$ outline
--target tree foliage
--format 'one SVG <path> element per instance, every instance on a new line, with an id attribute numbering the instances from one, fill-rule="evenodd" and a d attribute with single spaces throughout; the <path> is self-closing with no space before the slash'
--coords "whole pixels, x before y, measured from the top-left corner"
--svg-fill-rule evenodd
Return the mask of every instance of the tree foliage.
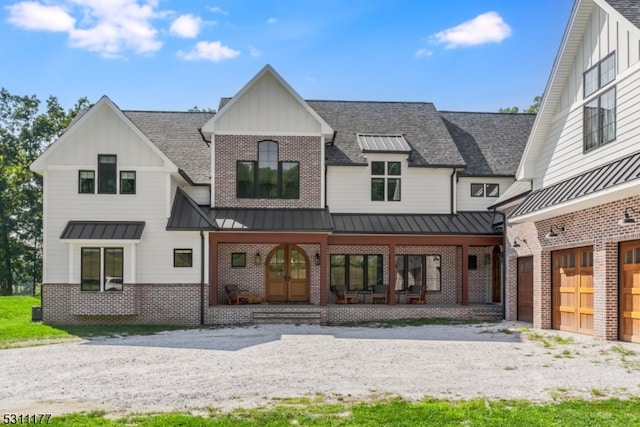
<path id="1" fill-rule="evenodd" d="M 41 112 L 41 103 L 36 96 L 16 96 L 1 88 L 0 93 L 0 295 L 12 295 L 15 285 L 34 284 L 41 276 L 42 208 L 42 178 L 29 170 L 29 166 L 65 129 L 79 110 L 88 107 L 90 102 L 85 98 L 81 98 L 74 107 L 66 112 L 60 105 L 56 97 L 50 96 Z"/>
<path id="2" fill-rule="evenodd" d="M 528 108 L 524 110 L 523 109 L 523 113 L 533 114 L 537 113 L 539 109 L 542 96 L 535 96 L 532 105 Z M 511 107 L 501 108 L 497 111 L 500 113 L 516 114 L 520 112 L 519 108 L 516 106 Z"/>

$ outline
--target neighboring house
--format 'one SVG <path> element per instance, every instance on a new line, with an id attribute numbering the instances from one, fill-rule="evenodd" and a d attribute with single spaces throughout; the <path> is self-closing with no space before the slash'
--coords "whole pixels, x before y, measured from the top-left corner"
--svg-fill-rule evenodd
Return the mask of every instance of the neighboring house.
<path id="1" fill-rule="evenodd" d="M 205 324 L 294 321 L 336 322 L 417 317 L 445 317 L 466 318 L 503 315 L 502 215 L 486 210 L 514 183 L 516 168 L 536 116 L 492 113 L 438 112 L 432 103 L 402 102 L 305 101 L 270 66 L 266 66 L 231 99 L 222 99 L 218 113 L 122 111 L 105 96 L 77 120 L 31 167 L 44 177 L 44 245 L 43 314 L 45 322 L 58 324 L 125 323 Z M 236 285 L 263 299 L 265 304 L 226 305 L 225 285 Z M 342 285 L 358 295 L 359 304 L 337 305 L 332 288 Z M 426 287 L 426 305 L 407 305 L 406 290 L 412 285 Z M 371 304 L 371 292 L 376 285 L 388 285 L 376 305 Z"/>
<path id="2" fill-rule="evenodd" d="M 507 191 L 495 205 L 508 214 L 507 241 L 506 318 L 532 321 L 535 327 L 556 329 L 588 334 L 600 339 L 640 342 L 640 155 L 639 100 L 640 86 L 640 4 L 634 0 L 576 0 L 574 7 L 545 91 L 538 114 L 517 173 L 518 182 Z"/>

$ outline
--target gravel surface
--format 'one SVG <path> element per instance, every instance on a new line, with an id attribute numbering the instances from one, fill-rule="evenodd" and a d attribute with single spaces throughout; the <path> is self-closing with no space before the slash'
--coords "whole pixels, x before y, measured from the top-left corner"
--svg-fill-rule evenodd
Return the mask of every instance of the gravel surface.
<path id="1" fill-rule="evenodd" d="M 280 398 L 321 394 L 327 399 L 366 399 L 390 393 L 408 399 L 420 399 L 426 396 L 450 399 L 484 398 L 493 399 L 526 399 L 542 401 L 572 397 L 591 398 L 640 396 L 640 346 L 626 343 L 596 341 L 591 337 L 554 331 L 523 331 L 522 326 L 511 322 L 495 324 L 380 328 L 368 327 L 326 327 L 311 325 L 265 325 L 235 328 L 171 331 L 148 336 L 130 336 L 1 350 L 2 374 L 0 378 L 0 411 L 17 413 L 49 412 L 54 414 L 100 409 L 112 413 L 171 411 L 198 411 L 216 408 L 221 410 L 270 404 Z"/>

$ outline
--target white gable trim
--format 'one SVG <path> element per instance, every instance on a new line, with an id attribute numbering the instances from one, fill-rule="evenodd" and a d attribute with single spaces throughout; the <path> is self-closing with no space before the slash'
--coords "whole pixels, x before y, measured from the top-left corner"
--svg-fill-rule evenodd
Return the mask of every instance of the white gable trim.
<path id="1" fill-rule="evenodd" d="M 99 111 L 102 106 L 107 106 L 143 140 L 163 161 L 165 171 L 172 173 L 178 172 L 178 167 L 149 139 L 121 110 L 105 95 L 95 104 L 75 123 L 33 162 L 30 166 L 30 170 L 41 174 L 48 166 L 47 159 L 75 133 L 94 115 Z"/>
<path id="2" fill-rule="evenodd" d="M 247 92 L 267 73 L 274 77 L 320 124 L 321 135 L 328 139 L 333 136 L 334 130 L 323 120 L 294 89 L 275 71 L 271 65 L 267 64 L 263 69 L 254 76 L 238 93 L 217 112 L 215 116 L 202 127 L 203 134 L 210 136 L 216 133 L 216 126 L 219 121 L 233 106 Z"/>

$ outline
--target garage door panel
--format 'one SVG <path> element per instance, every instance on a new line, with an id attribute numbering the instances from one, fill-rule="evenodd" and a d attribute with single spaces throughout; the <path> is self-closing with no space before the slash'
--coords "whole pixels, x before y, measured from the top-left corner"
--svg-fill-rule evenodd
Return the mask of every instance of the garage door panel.
<path id="1" fill-rule="evenodd" d="M 620 339 L 632 342 L 640 343 L 640 241 L 624 242 L 620 246 L 620 277 L 620 299 L 619 303 L 620 317 Z"/>
<path id="2" fill-rule="evenodd" d="M 592 247 L 584 247 L 552 252 L 552 307 L 552 325 L 554 329 L 589 334 L 593 334 L 593 252 Z"/>

